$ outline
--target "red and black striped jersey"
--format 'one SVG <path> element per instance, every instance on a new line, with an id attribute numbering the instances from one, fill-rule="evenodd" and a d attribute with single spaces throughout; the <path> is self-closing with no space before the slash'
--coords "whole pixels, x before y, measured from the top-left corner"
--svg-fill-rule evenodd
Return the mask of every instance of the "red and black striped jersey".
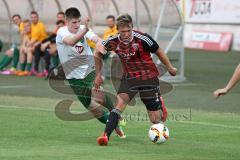
<path id="1" fill-rule="evenodd" d="M 150 54 L 150 53 L 154 53 L 158 50 L 159 46 L 155 40 L 154 41 L 152 37 L 145 33 L 142 33 L 138 31 L 132 31 L 132 38 L 131 42 L 127 42 L 127 43 L 120 40 L 119 35 L 114 36 L 110 37 L 105 41 L 103 43 L 107 51 L 115 51 L 121 60 L 123 68 L 123 75 L 129 78 L 135 78 L 143 80 L 146 80 L 151 78 L 156 77 L 159 75 L 158 71 L 154 63 Z"/>

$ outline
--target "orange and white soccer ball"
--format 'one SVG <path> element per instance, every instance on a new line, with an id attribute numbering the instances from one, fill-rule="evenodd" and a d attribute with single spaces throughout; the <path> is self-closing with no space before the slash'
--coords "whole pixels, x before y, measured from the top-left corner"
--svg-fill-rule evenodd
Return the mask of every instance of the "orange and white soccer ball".
<path id="1" fill-rule="evenodd" d="M 160 123 L 156 124 L 155 124 L 150 127 L 149 132 L 149 136 L 150 140 L 154 143 L 158 143 L 159 144 L 164 143 L 168 140 L 169 136 L 169 130 L 164 124 Z"/>

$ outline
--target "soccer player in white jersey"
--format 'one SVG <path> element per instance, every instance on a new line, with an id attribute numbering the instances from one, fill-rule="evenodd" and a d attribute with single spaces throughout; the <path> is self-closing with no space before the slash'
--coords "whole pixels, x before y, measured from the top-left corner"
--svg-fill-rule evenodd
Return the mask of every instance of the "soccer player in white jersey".
<path id="1" fill-rule="evenodd" d="M 109 112 L 99 108 L 99 101 L 94 100 L 91 96 L 92 96 L 92 89 L 95 76 L 94 58 L 91 50 L 87 43 L 86 38 L 87 38 L 96 43 L 96 47 L 100 50 L 104 51 L 102 41 L 92 30 L 88 28 L 88 19 L 85 20 L 84 25 L 80 25 L 80 19 L 81 15 L 79 9 L 71 7 L 73 8 L 69 8 L 65 11 L 66 21 L 66 26 L 60 28 L 57 33 L 56 41 L 59 58 L 64 70 L 66 78 L 68 81 L 71 87 L 81 103 L 98 118 L 99 121 L 105 124 L 109 116 Z M 103 101 L 102 105 L 110 110 L 112 110 L 114 106 L 111 101 L 111 99 L 106 95 L 102 95 Z M 121 127 L 117 127 L 116 132 L 122 139 L 125 135 Z"/>

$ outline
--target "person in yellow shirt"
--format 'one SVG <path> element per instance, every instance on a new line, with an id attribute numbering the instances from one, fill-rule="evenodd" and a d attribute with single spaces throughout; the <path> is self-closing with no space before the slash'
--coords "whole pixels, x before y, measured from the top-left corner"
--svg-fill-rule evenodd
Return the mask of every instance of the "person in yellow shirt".
<path id="1" fill-rule="evenodd" d="M 108 27 L 104 32 L 103 37 L 104 40 L 106 40 L 111 36 L 113 36 L 117 34 L 118 32 L 116 25 L 115 18 L 113 15 L 108 15 L 106 18 L 106 23 Z M 107 59 L 109 55 L 113 55 L 115 54 L 110 54 L 110 52 L 109 52 L 102 57 L 105 59 Z"/>
<path id="2" fill-rule="evenodd" d="M 38 42 L 40 43 L 48 36 L 46 30 L 45 25 L 39 20 L 39 16 L 37 12 L 36 11 L 32 11 L 31 14 L 30 19 L 31 17 L 31 43 L 36 45 L 39 44 L 34 42 Z"/>
<path id="3" fill-rule="evenodd" d="M 32 74 L 36 75 L 37 73 L 38 75 L 38 71 L 40 59 L 43 53 L 43 52 L 40 51 L 41 44 L 43 40 L 44 40 L 48 37 L 45 26 L 39 19 L 39 16 L 37 12 L 36 11 L 32 11 L 30 15 L 31 21 L 32 22 L 31 27 L 31 44 L 34 48 L 34 69 L 32 70 Z"/>
<path id="4" fill-rule="evenodd" d="M 31 75 L 31 69 L 33 54 L 32 55 L 34 48 L 34 44 L 32 44 L 31 31 L 31 22 L 27 19 L 23 21 L 24 28 L 22 41 L 20 51 L 20 71 L 18 71 L 17 70 L 16 75 L 21 76 L 26 76 Z"/>
<path id="5" fill-rule="evenodd" d="M 106 23 L 108 27 L 104 32 L 103 36 L 103 40 L 105 40 L 109 38 L 109 37 L 117 34 L 118 32 L 116 25 L 115 18 L 113 15 L 108 15 L 106 18 Z M 87 39 L 87 42 L 89 46 L 90 46 L 92 50 L 95 48 L 95 43 L 94 43 Z M 106 56 L 105 58 L 107 58 Z"/>
<path id="6" fill-rule="evenodd" d="M 109 38 L 109 37 L 117 34 L 118 32 L 116 25 L 115 18 L 113 15 L 108 15 L 106 18 L 106 23 L 108 27 L 108 29 L 106 29 L 103 35 L 103 39 L 105 40 Z"/>
<path id="7" fill-rule="evenodd" d="M 0 73 L 4 75 L 7 75 L 15 73 L 18 64 L 19 58 L 19 48 L 21 41 L 21 37 L 20 35 L 22 31 L 23 33 L 23 23 L 20 15 L 18 14 L 16 14 L 12 16 L 12 19 L 13 25 L 11 25 L 11 34 L 10 32 L 11 38 L 11 48 L 6 51 L 4 56 L 0 63 L 0 70 L 2 70 L 6 67 L 13 61 L 13 65 L 12 66 L 9 70 L 5 70 L 1 72 Z"/>

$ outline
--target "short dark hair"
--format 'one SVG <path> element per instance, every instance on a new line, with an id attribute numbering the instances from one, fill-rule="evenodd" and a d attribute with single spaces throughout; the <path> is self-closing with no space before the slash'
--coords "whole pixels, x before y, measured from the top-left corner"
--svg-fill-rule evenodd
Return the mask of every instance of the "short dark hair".
<path id="1" fill-rule="evenodd" d="M 109 15 L 105 18 L 108 19 L 113 19 L 115 22 L 115 17 L 113 15 Z"/>
<path id="2" fill-rule="evenodd" d="M 129 26 L 133 27 L 132 17 L 128 14 L 127 13 L 125 14 L 120 14 L 122 15 L 118 16 L 117 21 L 117 25 L 116 23 L 118 29 L 120 26 Z"/>
<path id="3" fill-rule="evenodd" d="M 29 14 L 34 15 L 32 14 L 39 16 L 37 12 L 35 11 L 31 11 L 31 13 Z"/>
<path id="4" fill-rule="evenodd" d="M 60 11 L 56 14 L 58 15 L 62 14 L 60 15 L 64 15 L 66 14 L 62 11 Z"/>
<path id="5" fill-rule="evenodd" d="M 72 7 L 70 8 L 69 8 L 65 11 L 66 19 L 69 19 L 76 18 L 76 19 L 81 17 L 80 11 L 76 8 Z"/>
<path id="6" fill-rule="evenodd" d="M 12 20 L 14 17 L 17 17 L 21 19 L 21 16 L 19 14 L 15 14 L 12 16 Z"/>

